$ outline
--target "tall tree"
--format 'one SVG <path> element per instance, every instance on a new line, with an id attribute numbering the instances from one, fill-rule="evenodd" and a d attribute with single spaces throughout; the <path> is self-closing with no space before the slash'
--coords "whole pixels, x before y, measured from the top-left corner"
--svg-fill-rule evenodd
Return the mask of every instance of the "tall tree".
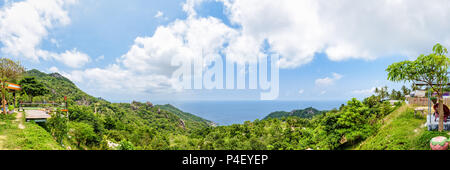
<path id="1" fill-rule="evenodd" d="M 401 89 L 401 90 L 403 94 L 402 93 L 403 96 L 410 95 L 411 91 L 412 90 L 408 89 L 404 84 Z"/>
<path id="2" fill-rule="evenodd" d="M 34 77 L 24 77 L 19 83 L 22 87 L 22 92 L 27 94 L 30 98 L 31 103 L 34 96 L 41 96 L 49 93 L 50 91 L 40 82 Z"/>
<path id="3" fill-rule="evenodd" d="M 18 79 L 25 71 L 24 67 L 19 63 L 7 58 L 0 58 L 0 79 L 2 94 L 2 103 L 3 113 L 6 114 L 6 104 L 7 102 L 5 98 L 6 98 L 8 84 L 7 81 L 13 81 Z"/>
<path id="4" fill-rule="evenodd" d="M 437 93 L 439 100 L 439 112 L 440 116 L 439 123 L 439 131 L 443 131 L 443 121 L 444 117 L 443 108 L 443 97 L 444 89 L 448 83 L 448 70 L 450 62 L 449 58 L 445 55 L 448 53 L 447 49 L 440 44 L 436 44 L 433 48 L 433 53 L 426 55 L 420 55 L 416 60 L 412 61 L 404 61 L 391 64 L 386 70 L 388 73 L 388 80 L 396 82 L 404 81 L 405 82 L 421 82 L 426 84 L 430 87 L 432 91 Z"/>
<path id="5" fill-rule="evenodd" d="M 388 97 L 389 97 L 388 87 L 387 86 L 383 86 L 385 87 L 377 88 L 375 90 L 375 94 L 381 99 L 379 100 L 384 100 Z"/>

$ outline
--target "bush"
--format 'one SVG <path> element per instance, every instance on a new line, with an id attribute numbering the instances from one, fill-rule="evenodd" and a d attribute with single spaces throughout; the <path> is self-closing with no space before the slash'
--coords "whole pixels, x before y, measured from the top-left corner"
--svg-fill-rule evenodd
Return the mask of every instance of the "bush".
<path id="1" fill-rule="evenodd" d="M 62 142 L 62 141 L 67 134 L 68 130 L 68 128 L 67 124 L 68 120 L 67 118 L 63 116 L 65 114 L 59 111 L 57 113 L 53 114 L 51 118 L 47 121 L 46 125 L 47 129 L 52 135 L 56 140 L 57 142 L 61 144 Z"/>
<path id="2" fill-rule="evenodd" d="M 430 142 L 432 138 L 439 136 L 443 136 L 449 138 L 450 136 L 450 135 L 447 134 L 447 132 L 429 131 L 424 131 L 426 132 L 422 133 L 420 137 L 414 142 L 417 147 L 418 150 L 431 150 L 430 146 Z"/>
<path id="3" fill-rule="evenodd" d="M 13 111 L 14 110 L 14 106 L 13 105 L 9 105 L 8 107 L 8 111 Z"/>
<path id="4" fill-rule="evenodd" d="M 0 120 L 15 120 L 16 118 L 16 113 L 12 114 L 5 114 L 7 115 L 3 114 L 4 113 L 0 111 Z"/>
<path id="5" fill-rule="evenodd" d="M 92 145 L 96 143 L 98 143 L 98 137 L 94 131 L 94 129 L 91 125 L 81 122 L 70 122 L 69 125 L 69 132 L 75 139 L 77 143 L 78 148 L 79 147 L 83 144 L 84 145 Z"/>
<path id="6" fill-rule="evenodd" d="M 135 150 L 135 149 L 134 145 L 130 142 L 125 140 L 122 140 L 119 145 L 117 149 L 120 150 Z"/>

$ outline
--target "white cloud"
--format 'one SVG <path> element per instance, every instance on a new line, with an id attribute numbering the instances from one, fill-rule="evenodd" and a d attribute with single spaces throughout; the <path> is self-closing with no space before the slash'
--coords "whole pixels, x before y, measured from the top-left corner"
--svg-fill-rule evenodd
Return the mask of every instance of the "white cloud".
<path id="1" fill-rule="evenodd" d="M 157 11 L 157 14 L 153 17 L 157 18 L 161 18 L 160 17 L 164 16 L 163 12 L 159 11 Z"/>
<path id="2" fill-rule="evenodd" d="M 321 27 L 319 16 L 317 12 L 318 4 L 314 1 L 263 1 L 257 0 L 235 1 L 225 1 L 224 3 L 228 12 L 230 20 L 234 23 L 242 27 L 241 32 L 243 37 L 248 37 L 256 42 L 250 43 L 240 48 L 247 48 L 251 49 L 258 48 L 266 41 L 270 44 L 270 50 L 280 54 L 280 68 L 294 68 L 312 61 L 314 54 L 323 48 L 324 35 L 325 27 Z"/>
<path id="3" fill-rule="evenodd" d="M 83 66 L 90 61 L 90 57 L 88 55 L 78 51 L 77 49 L 72 49 L 74 50 L 68 51 L 68 50 L 63 53 L 59 54 L 51 54 L 52 57 L 56 60 L 61 62 L 70 67 L 75 68 L 79 68 Z"/>
<path id="4" fill-rule="evenodd" d="M 379 89 L 383 87 L 374 87 L 369 89 L 354 90 L 353 89 L 352 94 L 361 95 L 371 95 L 375 93 L 375 89 L 377 88 Z"/>
<path id="5" fill-rule="evenodd" d="M 60 70 L 56 67 L 54 66 L 48 69 L 51 73 L 60 73 Z"/>
<path id="6" fill-rule="evenodd" d="M 121 57 L 120 61 L 126 68 L 136 72 L 143 73 L 150 72 L 167 76 L 171 75 L 176 68 L 171 66 L 171 62 L 173 58 L 188 59 L 192 59 L 204 55 L 215 54 L 219 53 L 222 47 L 235 32 L 217 19 L 212 17 L 208 18 L 190 19 L 184 21 L 178 20 L 167 26 L 159 26 L 152 37 L 140 37 L 136 38 L 135 43 L 127 53 Z"/>
<path id="7" fill-rule="evenodd" d="M 337 73 L 332 73 L 333 76 L 331 78 L 329 77 L 321 78 L 316 80 L 315 83 L 318 86 L 322 86 L 322 87 L 334 85 L 335 82 L 341 79 L 342 79 L 343 76 Z"/>
<path id="8" fill-rule="evenodd" d="M 52 39 L 51 37 L 50 42 L 58 48 L 60 47 L 60 45 L 59 41 L 53 38 Z"/>
<path id="9" fill-rule="evenodd" d="M 301 95 L 304 94 L 305 90 L 303 89 L 302 89 L 297 92 Z"/>
<path id="10" fill-rule="evenodd" d="M 157 11 L 157 12 L 154 17 L 155 18 L 163 18 L 164 17 L 164 13 L 161 11 Z"/>
<path id="11" fill-rule="evenodd" d="M 429 51 L 431 46 L 438 42 L 450 46 L 450 22 L 450 1 L 442 0 L 423 1 L 419 0 L 368 0 L 364 1 L 354 0 L 301 0 L 297 1 L 287 0 L 247 0 L 243 1 L 235 0 L 215 0 L 224 3 L 227 16 L 233 24 L 240 26 L 238 30 L 242 38 L 235 38 L 236 43 L 240 39 L 251 40 L 246 44 L 239 47 L 243 49 L 259 49 L 265 40 L 270 44 L 270 50 L 281 55 L 280 68 L 295 68 L 312 61 L 316 53 L 326 53 L 331 61 L 340 61 L 350 59 L 360 59 L 371 60 L 381 57 L 396 55 L 402 55 L 415 58 L 418 54 Z M 195 7 L 208 0 L 187 0 L 183 9 L 192 17 L 197 17 Z M 258 56 L 259 51 L 252 50 L 253 55 Z M 245 51 L 240 56 L 245 56 L 249 53 Z"/>
<path id="12" fill-rule="evenodd" d="M 134 72 L 124 69 L 117 65 L 113 64 L 104 69 L 96 68 L 88 69 L 80 71 L 79 70 L 73 71 L 69 73 L 63 73 L 64 76 L 77 83 L 81 83 L 85 86 L 99 91 L 100 92 L 106 92 L 110 94 L 126 94 L 130 95 L 146 93 L 157 93 L 161 92 L 168 93 L 174 92 L 176 89 L 171 87 L 176 83 L 169 78 L 165 76 L 156 74 L 138 74 Z"/>
<path id="13" fill-rule="evenodd" d="M 217 19 L 212 17 L 208 18 L 192 18 L 185 20 L 178 20 L 166 26 L 159 26 L 152 37 L 137 37 L 134 42 L 129 51 L 118 59 L 116 63 L 105 68 L 96 68 L 70 72 L 69 78 L 77 82 L 82 82 L 105 90 L 108 89 L 112 91 L 123 90 L 131 90 L 135 92 L 169 92 L 182 90 L 176 81 L 172 77 L 172 73 L 178 68 L 171 65 L 172 59 L 179 59 L 184 60 L 211 54 L 216 54 L 223 50 L 224 44 L 237 33 Z"/>
<path id="14" fill-rule="evenodd" d="M 4 53 L 16 56 L 22 56 L 36 61 L 41 57 L 45 58 L 46 52 L 38 48 L 43 39 L 47 37 L 49 29 L 59 25 L 63 26 L 71 23 L 67 13 L 63 8 L 64 5 L 71 4 L 75 1 L 51 0 L 28 0 L 23 2 L 7 3 L 0 11 L 0 41 L 2 45 L 1 51 Z"/>
<path id="15" fill-rule="evenodd" d="M 317 53 L 325 53 L 330 60 L 337 61 L 352 59 L 372 60 L 377 58 L 396 55 L 416 56 L 427 51 L 437 42 L 450 46 L 450 22 L 450 1 L 440 0 L 421 1 L 417 0 L 368 0 L 364 1 L 354 0 L 303 0 L 299 1 L 285 0 L 247 0 L 243 1 L 233 0 L 215 0 L 224 3 L 226 15 L 234 26 L 226 26 L 221 20 L 211 17 L 198 17 L 195 7 L 207 0 L 186 0 L 182 8 L 188 15 L 187 19 L 174 21 L 166 26 L 159 26 L 152 37 L 137 37 L 129 51 L 118 59 L 117 63 L 105 68 L 89 69 L 72 73 L 76 79 L 86 81 L 96 81 L 109 87 L 115 87 L 126 88 L 121 83 L 124 79 L 152 83 L 145 87 L 146 83 L 138 83 L 126 86 L 133 90 L 138 89 L 144 91 L 154 88 L 159 89 L 166 87 L 177 87 L 169 77 L 175 69 L 169 64 L 173 58 L 190 59 L 201 56 L 202 51 L 206 54 L 225 54 L 229 60 L 242 62 L 258 56 L 266 55 L 266 50 L 280 55 L 280 68 L 296 68 L 311 62 Z M 331 77 L 317 79 L 315 83 L 319 86 L 331 86 L 343 76 L 334 72 Z M 268 49 L 262 48 L 267 41 Z M 164 16 L 162 12 L 157 16 Z M 110 84 L 115 82 L 114 86 Z"/>
<path id="16" fill-rule="evenodd" d="M 186 1 L 183 5 L 183 10 L 187 13 L 189 18 L 195 17 L 197 13 L 196 12 L 194 8 L 198 5 L 207 0 L 186 0 Z"/>
<path id="17" fill-rule="evenodd" d="M 0 51 L 7 55 L 11 55 L 14 57 L 23 57 L 34 61 L 53 59 L 61 62 L 71 67 L 79 67 L 83 65 L 87 62 L 89 57 L 85 54 L 74 50 L 59 54 L 49 51 L 41 49 L 40 46 L 43 40 L 47 38 L 51 29 L 58 26 L 65 26 L 70 23 L 70 19 L 68 13 L 65 9 L 66 6 L 76 3 L 76 0 L 28 0 L 20 2 L 6 3 L 0 10 L 0 44 L 2 45 Z M 55 39 L 48 40 L 57 47 L 60 46 L 59 42 Z"/>
<path id="18" fill-rule="evenodd" d="M 376 88 L 372 88 L 370 89 L 355 90 L 351 92 L 354 94 L 359 95 L 370 95 L 374 93 L 375 89 Z"/>

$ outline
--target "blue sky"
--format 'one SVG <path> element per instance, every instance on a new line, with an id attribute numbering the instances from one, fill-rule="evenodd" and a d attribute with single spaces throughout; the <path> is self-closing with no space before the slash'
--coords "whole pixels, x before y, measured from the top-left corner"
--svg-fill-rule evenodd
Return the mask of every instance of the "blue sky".
<path id="1" fill-rule="evenodd" d="M 173 90 L 169 75 L 174 71 L 167 66 L 167 59 L 186 50 L 198 55 L 198 49 L 208 49 L 210 53 L 233 54 L 239 58 L 249 54 L 264 54 L 268 51 L 279 54 L 282 60 L 280 64 L 280 94 L 278 100 L 347 100 L 353 97 L 361 98 L 369 96 L 374 88 L 386 85 L 398 89 L 404 84 L 387 82 L 385 69 L 391 63 L 413 58 L 423 53 L 429 53 L 433 45 L 438 42 L 448 46 L 450 42 L 449 24 L 443 22 L 449 20 L 450 6 L 448 2 L 438 0 L 425 3 L 421 1 L 372 1 L 362 2 L 349 0 L 337 1 L 293 1 L 175 0 L 168 1 L 152 0 L 110 1 L 104 0 L 30 0 L 22 1 L 0 0 L 0 55 L 21 61 L 29 69 L 35 68 L 48 73 L 58 72 L 67 77 L 89 94 L 116 102 L 127 102 L 132 100 L 151 101 L 196 100 L 259 100 L 260 90 Z M 261 48 L 265 42 L 267 47 Z"/>

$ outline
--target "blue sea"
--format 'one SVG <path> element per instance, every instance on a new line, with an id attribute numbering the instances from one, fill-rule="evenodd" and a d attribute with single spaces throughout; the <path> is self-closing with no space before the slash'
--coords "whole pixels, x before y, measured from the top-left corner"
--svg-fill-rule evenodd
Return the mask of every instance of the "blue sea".
<path id="1" fill-rule="evenodd" d="M 242 124 L 246 121 L 253 121 L 257 119 L 262 119 L 272 112 L 279 111 L 289 111 L 311 107 L 313 107 L 319 110 L 330 110 L 334 108 L 339 108 L 341 104 L 347 103 L 344 101 L 192 101 L 184 102 L 166 102 L 184 111 L 198 116 L 214 122 L 220 125 Z"/>

